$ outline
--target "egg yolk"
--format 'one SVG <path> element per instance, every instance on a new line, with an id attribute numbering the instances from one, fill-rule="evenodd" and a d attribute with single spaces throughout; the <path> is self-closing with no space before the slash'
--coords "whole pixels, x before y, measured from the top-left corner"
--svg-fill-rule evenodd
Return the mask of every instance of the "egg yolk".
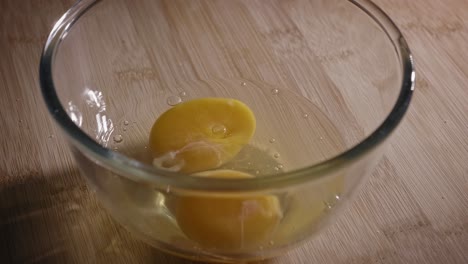
<path id="1" fill-rule="evenodd" d="M 155 122 L 150 133 L 149 146 L 154 157 L 153 164 L 159 168 L 186 173 L 192 173 L 217 168 L 231 159 L 249 142 L 255 132 L 256 122 L 254 115 L 248 106 L 238 100 L 226 98 L 201 98 L 181 103 L 163 113 Z"/>
<path id="2" fill-rule="evenodd" d="M 187 237 L 198 243 L 203 247 L 230 250 L 249 248 L 259 246 L 270 238 L 276 229 L 282 217 L 282 213 L 278 198 L 272 195 L 252 195 L 228 197 L 222 195 L 202 196 L 191 195 L 187 196 L 178 197 L 175 205 L 175 215 L 178 225 Z M 195 174 L 198 177 L 227 178 L 252 178 L 252 175 L 237 171 L 231 170 L 214 170 Z"/>

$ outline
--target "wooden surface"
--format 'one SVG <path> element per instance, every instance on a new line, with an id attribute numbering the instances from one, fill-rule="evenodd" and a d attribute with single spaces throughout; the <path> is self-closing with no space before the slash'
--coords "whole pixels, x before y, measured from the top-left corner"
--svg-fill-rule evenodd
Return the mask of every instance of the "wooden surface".
<path id="1" fill-rule="evenodd" d="M 390 147 L 379 166 L 354 201 L 336 223 L 314 240 L 282 257 L 273 260 L 268 263 L 468 263 L 468 63 L 468 2 L 463 0 L 433 1 L 377 0 L 378 4 L 391 16 L 406 36 L 417 62 L 417 91 L 406 119 L 395 134 Z M 0 143 L 0 263 L 192 263 L 162 253 L 149 247 L 135 239 L 117 224 L 103 211 L 77 171 L 65 141 L 49 117 L 41 98 L 38 85 L 38 61 L 43 43 L 53 23 L 70 5 L 73 1 L 59 0 L 1 0 L 0 5 L 0 92 L 0 124 L 2 129 Z"/>

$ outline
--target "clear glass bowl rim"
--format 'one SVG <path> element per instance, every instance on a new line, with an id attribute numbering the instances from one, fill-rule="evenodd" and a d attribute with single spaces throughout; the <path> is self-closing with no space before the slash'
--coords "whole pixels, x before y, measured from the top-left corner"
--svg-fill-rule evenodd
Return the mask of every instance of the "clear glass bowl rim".
<path id="1" fill-rule="evenodd" d="M 52 69 L 55 54 L 63 40 L 80 17 L 102 0 L 79 0 L 56 22 L 47 39 L 40 59 L 39 76 L 41 91 L 49 112 L 77 149 L 96 162 L 107 169 L 135 181 L 181 189 L 208 192 L 237 192 L 273 190 L 307 182 L 319 180 L 355 162 L 383 143 L 397 127 L 407 111 L 414 91 L 415 73 L 413 59 L 407 43 L 402 34 L 395 24 L 379 7 L 369 0 L 347 0 L 364 12 L 378 24 L 391 42 L 400 60 L 402 75 L 402 81 L 399 95 L 391 111 L 379 127 L 359 143 L 334 157 L 316 164 L 296 170 L 263 177 L 244 179 L 220 179 L 196 177 L 184 174 L 166 171 L 147 165 L 104 147 L 97 143 L 76 125 L 68 115 L 59 99 L 54 86 Z M 390 32 L 397 36 L 394 40 Z"/>

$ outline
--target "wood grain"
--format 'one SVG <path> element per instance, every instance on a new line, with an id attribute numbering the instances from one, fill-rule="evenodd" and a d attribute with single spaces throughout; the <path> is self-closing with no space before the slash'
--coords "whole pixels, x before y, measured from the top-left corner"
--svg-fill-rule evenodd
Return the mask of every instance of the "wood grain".
<path id="1" fill-rule="evenodd" d="M 356 198 L 339 220 L 314 240 L 268 263 L 468 263 L 468 95 L 468 52 L 468 1 L 462 0 L 432 1 L 376 0 L 402 30 L 409 43 L 416 61 L 418 75 L 416 87 L 417 91 L 406 119 L 394 135 L 390 147 L 380 165 Z M 193 263 L 160 252 L 135 239 L 111 219 L 88 190 L 76 169 L 65 140 L 49 117 L 41 98 L 38 83 L 38 63 L 42 46 L 53 23 L 72 4 L 72 0 L 2 0 L 0 4 L 0 92 L 0 124 L 2 128 L 0 139 L 0 258 L 2 263 Z M 228 72 L 235 64 L 244 63 L 246 67 L 233 74 L 260 76 L 264 73 L 250 69 L 248 60 L 240 61 L 241 56 L 238 61 L 223 60 L 223 65 L 206 65 L 205 71 L 184 71 L 185 76 L 204 76 L 221 71 Z M 120 77 L 129 79 L 144 74 L 153 85 L 163 82 L 168 85 L 176 83 L 175 79 L 163 78 L 151 70 L 151 63 L 163 64 L 168 62 L 156 60 L 146 61 L 143 54 L 140 61 L 148 67 L 133 73 L 120 68 Z M 272 82 L 285 82 L 279 72 L 269 75 Z M 134 9 L 128 17 L 143 15 L 147 10 Z M 180 14 L 175 10 L 168 10 L 175 19 L 190 14 Z M 194 54 L 189 48 L 181 54 L 181 60 Z M 209 52 L 223 55 L 214 45 Z M 270 26 L 273 21 L 256 21 Z M 333 60 L 329 56 L 316 59 Z M 209 43 L 216 43 L 217 39 L 211 39 Z M 298 61 L 290 60 L 291 66 Z M 265 60 L 266 65 L 275 63 Z"/>

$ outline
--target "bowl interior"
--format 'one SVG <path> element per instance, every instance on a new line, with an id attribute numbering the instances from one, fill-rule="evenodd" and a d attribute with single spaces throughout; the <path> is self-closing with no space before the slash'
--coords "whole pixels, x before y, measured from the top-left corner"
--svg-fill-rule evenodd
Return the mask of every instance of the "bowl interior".
<path id="1" fill-rule="evenodd" d="M 113 1 L 85 1 L 93 4 L 73 25 L 57 50 L 53 66 L 53 79 L 61 102 L 71 119 L 100 144 L 143 162 L 150 163 L 147 153 L 148 134 L 154 121 L 160 114 L 179 102 L 202 97 L 227 97 L 239 99 L 251 107 L 257 117 L 257 130 L 249 148 L 253 150 L 241 154 L 238 163 L 259 155 L 258 164 L 249 169 L 246 163 L 240 165 L 251 172 L 259 170 L 265 175 L 307 167 L 334 157 L 356 145 L 375 131 L 390 113 L 399 95 L 402 81 L 402 62 L 391 38 L 372 18 L 352 2 L 335 0 L 325 1 L 236 1 L 139 1 L 137 5 L 131 1 L 117 0 Z"/>

